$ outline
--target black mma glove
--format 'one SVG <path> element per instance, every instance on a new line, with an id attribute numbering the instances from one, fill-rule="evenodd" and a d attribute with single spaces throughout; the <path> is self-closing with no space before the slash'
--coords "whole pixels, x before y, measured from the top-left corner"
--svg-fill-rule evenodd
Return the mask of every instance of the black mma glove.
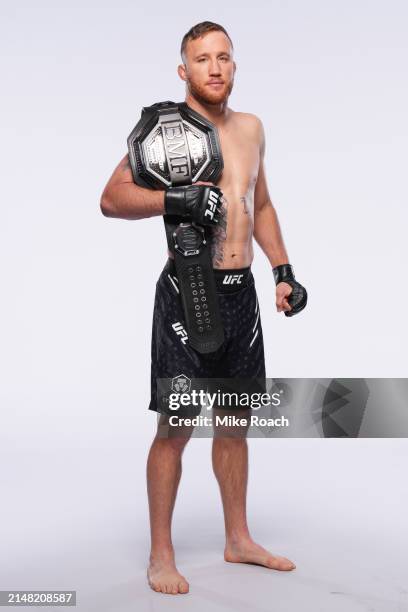
<path id="1" fill-rule="evenodd" d="M 284 314 L 289 317 L 295 315 L 305 308 L 307 301 L 307 291 L 302 285 L 295 280 L 293 269 L 290 264 L 283 264 L 273 268 L 273 273 L 276 286 L 279 282 L 286 282 L 292 287 L 292 291 L 287 300 L 292 309 L 289 311 L 285 311 Z"/>
<path id="2" fill-rule="evenodd" d="M 171 215 L 175 215 L 188 217 L 200 225 L 213 226 L 219 222 L 221 205 L 222 191 L 217 187 L 202 185 L 190 185 L 186 187 L 171 187 L 166 190 L 164 205 L 166 214 Z"/>

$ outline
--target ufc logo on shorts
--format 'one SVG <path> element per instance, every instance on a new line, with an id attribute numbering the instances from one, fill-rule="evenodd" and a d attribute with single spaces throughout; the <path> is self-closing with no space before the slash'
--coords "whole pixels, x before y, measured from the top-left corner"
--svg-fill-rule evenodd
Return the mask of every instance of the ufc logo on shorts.
<path id="1" fill-rule="evenodd" d="M 223 280 L 223 284 L 241 284 L 242 280 L 243 274 L 235 275 L 225 275 Z"/>
<path id="2" fill-rule="evenodd" d="M 184 328 L 180 322 L 175 322 L 177 323 L 172 324 L 172 327 L 175 331 L 181 338 L 181 343 L 186 344 L 188 337 L 187 333 Z"/>
<path id="3" fill-rule="evenodd" d="M 208 202 L 207 200 L 207 206 L 204 217 L 205 216 L 210 216 L 211 219 L 213 219 L 215 211 L 216 211 L 218 200 L 218 194 L 214 191 L 210 190 Z"/>

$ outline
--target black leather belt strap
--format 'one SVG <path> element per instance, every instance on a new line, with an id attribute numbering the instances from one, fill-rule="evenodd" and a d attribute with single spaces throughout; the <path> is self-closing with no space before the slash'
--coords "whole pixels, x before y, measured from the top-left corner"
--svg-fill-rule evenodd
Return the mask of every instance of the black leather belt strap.
<path id="1" fill-rule="evenodd" d="M 181 223 L 173 233 L 175 262 L 176 269 L 184 312 L 189 345 L 200 353 L 208 353 L 216 351 L 224 340 L 223 326 L 219 310 L 217 293 L 215 280 L 212 268 L 212 262 L 209 244 L 206 240 L 203 228 L 194 224 L 186 223 Z"/>

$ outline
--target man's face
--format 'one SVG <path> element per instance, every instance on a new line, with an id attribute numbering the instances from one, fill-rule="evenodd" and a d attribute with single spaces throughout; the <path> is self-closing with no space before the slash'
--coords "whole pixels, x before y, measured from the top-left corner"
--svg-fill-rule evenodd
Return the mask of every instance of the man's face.
<path id="1" fill-rule="evenodd" d="M 195 40 L 189 40 L 186 46 L 184 65 L 180 65 L 178 71 L 181 78 L 185 80 L 190 94 L 198 100 L 207 104 L 219 104 L 227 100 L 233 88 L 234 75 L 236 67 L 233 61 L 231 43 L 225 34 L 220 31 L 210 32 Z"/>

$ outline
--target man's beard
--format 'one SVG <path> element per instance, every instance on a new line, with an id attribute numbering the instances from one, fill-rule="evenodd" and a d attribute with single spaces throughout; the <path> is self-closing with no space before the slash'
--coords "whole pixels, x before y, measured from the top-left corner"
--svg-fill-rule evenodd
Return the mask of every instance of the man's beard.
<path id="1" fill-rule="evenodd" d="M 194 83 L 191 79 L 187 79 L 187 87 L 190 94 L 199 102 L 211 105 L 216 105 L 225 102 L 228 98 L 232 90 L 234 82 L 233 79 L 228 83 L 223 83 L 223 88 L 219 91 L 212 91 L 208 88 Z"/>

